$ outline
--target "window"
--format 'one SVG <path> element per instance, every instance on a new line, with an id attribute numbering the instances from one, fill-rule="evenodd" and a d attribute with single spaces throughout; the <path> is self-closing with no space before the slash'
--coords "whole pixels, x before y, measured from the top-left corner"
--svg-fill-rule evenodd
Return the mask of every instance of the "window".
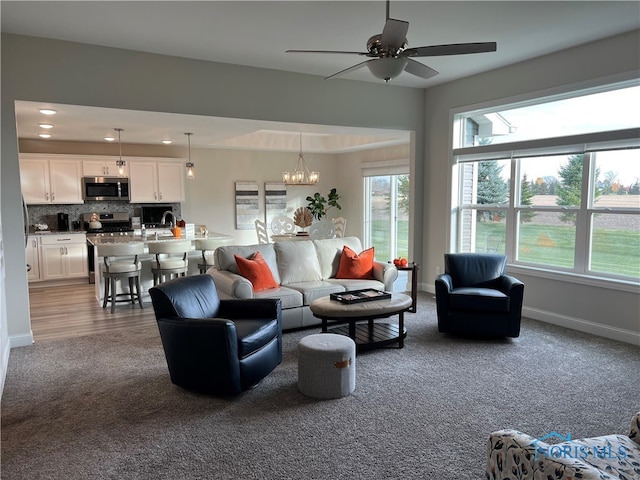
<path id="1" fill-rule="evenodd" d="M 569 99 L 540 101 L 535 105 L 461 113 L 455 117 L 454 131 L 458 134 L 457 147 L 453 151 L 457 174 L 455 189 L 458 193 L 454 210 L 455 250 L 470 252 L 494 252 L 507 254 L 511 264 L 616 279 L 636 281 L 640 280 L 640 128 L 640 116 L 629 115 L 630 105 L 640 105 L 640 87 L 623 85 L 609 91 L 584 94 Z M 557 132 L 571 134 L 566 136 L 548 136 Z M 522 132 L 517 125 L 526 125 Z"/>
<path id="2" fill-rule="evenodd" d="M 594 165 L 594 170 L 590 200 L 588 207 L 590 236 L 589 249 L 589 271 L 600 272 L 640 277 L 640 215 L 637 214 L 640 209 L 640 150 L 617 150 L 615 151 L 603 151 L 591 154 Z"/>
<path id="3" fill-rule="evenodd" d="M 409 174 L 385 175 L 368 176 L 364 178 L 365 185 L 364 189 L 365 195 L 365 244 L 375 246 L 375 255 L 378 260 L 385 261 L 400 257 L 408 257 L 409 195 Z"/>
<path id="4" fill-rule="evenodd" d="M 505 253 L 506 219 L 508 203 L 510 196 L 510 171 L 509 160 L 488 160 L 465 164 L 462 168 L 462 201 L 460 230 L 462 234 L 460 240 L 461 251 L 471 251 L 497 253 Z"/>
<path id="5" fill-rule="evenodd" d="M 539 139 L 620 130 L 638 127 L 637 107 L 640 103 L 640 86 L 632 86 L 623 88 L 602 87 L 601 91 L 585 93 L 568 98 L 569 94 L 518 105 L 507 105 L 489 110 L 481 110 L 463 113 L 462 119 L 465 125 L 463 142 L 454 141 L 454 148 L 477 145 L 500 144 Z"/>
<path id="6" fill-rule="evenodd" d="M 583 155 L 559 155 L 555 156 L 523 158 L 516 160 L 520 170 L 519 183 L 519 200 L 515 209 L 517 217 L 517 232 L 516 259 L 524 263 L 550 266 L 571 269 L 575 267 L 576 227 L 577 212 L 581 204 L 583 165 Z"/>

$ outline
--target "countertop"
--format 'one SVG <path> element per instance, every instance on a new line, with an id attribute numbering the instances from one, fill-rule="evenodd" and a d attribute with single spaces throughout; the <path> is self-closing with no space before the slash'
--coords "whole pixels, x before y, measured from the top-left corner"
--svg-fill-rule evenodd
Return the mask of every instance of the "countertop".
<path id="1" fill-rule="evenodd" d="M 138 235 L 119 235 L 109 236 L 87 235 L 87 239 L 92 245 L 130 243 L 139 243 L 141 242 L 147 244 L 151 242 L 165 242 L 191 240 L 192 241 L 205 238 L 210 239 L 218 239 L 222 241 L 228 241 L 233 239 L 233 237 L 229 235 L 215 232 L 209 232 L 207 236 L 197 235 L 193 237 L 182 237 L 178 238 L 166 235 L 161 235 L 157 238 L 152 234 L 144 236 Z"/>
<path id="2" fill-rule="evenodd" d="M 29 230 L 28 234 L 29 236 L 34 235 L 59 235 L 80 234 L 84 234 L 88 233 L 84 230 Z"/>

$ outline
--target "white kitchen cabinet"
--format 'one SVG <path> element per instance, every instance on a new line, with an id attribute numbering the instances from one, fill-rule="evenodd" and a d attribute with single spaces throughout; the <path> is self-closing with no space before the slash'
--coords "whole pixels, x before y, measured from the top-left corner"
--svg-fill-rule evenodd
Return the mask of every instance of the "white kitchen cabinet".
<path id="1" fill-rule="evenodd" d="M 117 163 L 119 159 L 115 157 L 113 158 L 101 159 L 83 160 L 83 176 L 105 177 L 115 177 L 119 176 L 118 170 L 119 170 Z M 129 171 L 127 159 L 122 159 L 125 160 L 124 173 L 125 178 L 129 176 Z"/>
<path id="2" fill-rule="evenodd" d="M 184 180 L 185 164 L 182 162 L 177 163 L 157 163 L 158 175 L 158 182 L 159 202 L 181 202 L 185 200 L 184 195 Z"/>
<path id="3" fill-rule="evenodd" d="M 84 204 L 81 185 L 82 165 L 79 160 L 69 159 L 51 159 L 44 157 L 29 157 L 25 155 L 20 157 L 20 172 L 22 193 L 27 204 Z"/>
<path id="4" fill-rule="evenodd" d="M 157 165 L 150 162 L 132 162 L 129 169 L 130 202 L 135 203 L 148 203 L 158 202 L 157 169 Z"/>
<path id="5" fill-rule="evenodd" d="M 25 250 L 26 256 L 26 261 L 28 268 L 28 281 L 32 282 L 41 280 L 40 267 L 39 243 L 37 236 L 28 236 L 27 242 Z"/>
<path id="6" fill-rule="evenodd" d="M 140 161 L 131 161 L 129 166 L 130 200 L 131 203 L 155 203 L 178 202 L 184 201 L 184 163 L 173 161 L 162 162 Z"/>
<path id="7" fill-rule="evenodd" d="M 42 280 L 52 280 L 83 277 L 88 277 L 88 266 L 86 236 L 83 234 L 70 234 L 68 235 L 49 235 L 41 237 L 41 276 Z"/>

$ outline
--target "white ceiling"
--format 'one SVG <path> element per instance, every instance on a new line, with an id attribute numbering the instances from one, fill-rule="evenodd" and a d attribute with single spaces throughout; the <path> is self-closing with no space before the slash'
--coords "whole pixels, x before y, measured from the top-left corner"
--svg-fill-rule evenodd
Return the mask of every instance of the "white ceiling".
<path id="1" fill-rule="evenodd" d="M 2 0 L 0 4 L 2 31 L 205 60 L 310 74 L 325 77 L 362 61 L 362 56 L 349 55 L 284 53 L 288 49 L 308 49 L 366 51 L 366 40 L 381 31 L 385 20 L 385 1 L 375 1 L 216 1 L 40 2 Z M 410 22 L 407 38 L 410 47 L 454 43 L 496 41 L 499 47 L 495 53 L 417 59 L 441 73 L 424 81 L 405 72 L 392 81 L 394 85 L 423 88 L 493 69 L 620 33 L 640 28 L 640 2 L 636 1 L 497 1 L 493 2 L 475 1 L 391 1 L 390 16 Z M 166 136 L 178 144 L 187 144 L 183 132 L 193 130 L 192 145 L 206 147 L 245 148 L 251 145 L 282 150 L 298 150 L 298 131 L 305 131 L 304 144 L 312 151 L 346 151 L 368 145 L 392 144 L 407 140 L 406 132 L 363 130 L 265 122 L 252 122 L 204 117 L 122 111 L 58 105 L 59 114 L 51 120 L 56 140 L 96 141 L 117 127 L 124 128 L 123 143 L 156 143 Z M 20 138 L 35 138 L 40 131 L 36 124 L 42 118 L 28 101 L 18 105 L 18 129 Z M 379 82 L 365 68 L 343 77 L 350 80 Z"/>
<path id="2" fill-rule="evenodd" d="M 119 136 L 113 128 L 122 128 L 121 139 L 123 144 L 160 144 L 163 139 L 171 140 L 174 145 L 187 145 L 186 131 L 192 133 L 191 146 L 195 148 L 224 148 L 291 152 L 300 150 L 301 131 L 303 152 L 326 153 L 341 153 L 369 148 L 376 148 L 407 143 L 409 139 L 409 131 L 300 124 L 277 122 L 178 114 L 90 107 L 49 103 L 18 101 L 16 107 L 18 136 L 22 139 L 38 139 L 39 132 L 52 132 L 51 141 L 102 142 L 105 136 Z M 56 115 L 46 117 L 38 111 L 42 106 L 56 110 Z M 38 125 L 44 122 L 55 126 L 44 131 Z"/>

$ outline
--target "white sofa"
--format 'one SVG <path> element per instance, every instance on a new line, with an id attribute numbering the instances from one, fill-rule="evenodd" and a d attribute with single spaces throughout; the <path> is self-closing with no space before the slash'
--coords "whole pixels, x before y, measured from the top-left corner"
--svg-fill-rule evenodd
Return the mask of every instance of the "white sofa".
<path id="1" fill-rule="evenodd" d="M 308 305 L 313 300 L 333 293 L 368 288 L 391 291 L 398 275 L 397 268 L 390 263 L 374 261 L 373 270 L 374 279 L 335 279 L 344 245 L 359 253 L 363 250 L 360 239 L 356 237 L 345 237 L 332 239 L 291 241 L 245 246 L 227 245 L 217 248 L 214 254 L 215 266 L 207 271 L 214 279 L 220 298 L 246 299 L 251 298 L 281 298 L 283 313 L 283 329 L 293 329 L 322 323 L 310 311 Z M 239 274 L 234 254 L 247 258 L 251 257 L 257 250 L 261 253 L 270 268 L 278 288 L 254 292 L 251 282 Z"/>

